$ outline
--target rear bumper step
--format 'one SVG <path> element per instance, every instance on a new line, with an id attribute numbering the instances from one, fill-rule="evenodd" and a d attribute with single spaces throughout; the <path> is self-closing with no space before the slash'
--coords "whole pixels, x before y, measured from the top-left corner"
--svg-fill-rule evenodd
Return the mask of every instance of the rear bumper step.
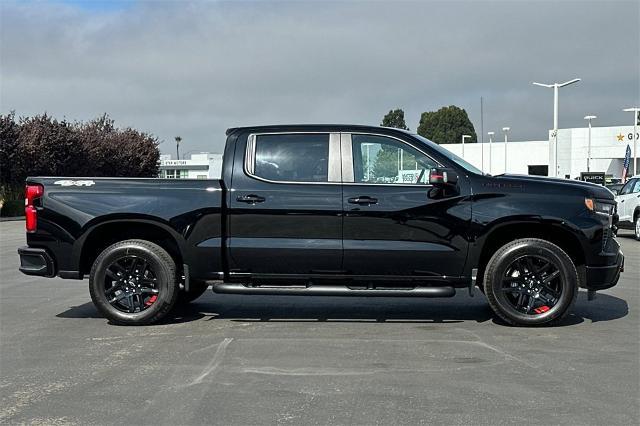
<path id="1" fill-rule="evenodd" d="M 54 261 L 45 249 L 38 248 L 20 247 L 18 251 L 20 259 L 20 265 L 19 270 L 26 275 L 31 275 L 49 277 L 53 277 L 55 273 Z"/>
<path id="2" fill-rule="evenodd" d="M 226 283 L 218 282 L 213 284 L 213 291 L 217 293 L 236 294 L 279 295 L 294 295 L 341 296 L 370 297 L 453 297 L 456 293 L 455 288 L 451 287 L 417 287 L 410 289 L 353 289 L 346 286 L 334 285 L 317 285 L 305 287 L 285 286 L 249 286 L 239 283 Z"/>

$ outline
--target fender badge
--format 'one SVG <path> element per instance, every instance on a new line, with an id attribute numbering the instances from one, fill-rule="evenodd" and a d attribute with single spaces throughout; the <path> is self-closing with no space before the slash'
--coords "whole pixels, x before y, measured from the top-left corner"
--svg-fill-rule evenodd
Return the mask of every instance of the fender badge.
<path id="1" fill-rule="evenodd" d="M 54 185 L 60 185 L 65 187 L 72 186 L 91 186 L 95 184 L 96 183 L 92 180 L 59 180 L 54 182 Z"/>

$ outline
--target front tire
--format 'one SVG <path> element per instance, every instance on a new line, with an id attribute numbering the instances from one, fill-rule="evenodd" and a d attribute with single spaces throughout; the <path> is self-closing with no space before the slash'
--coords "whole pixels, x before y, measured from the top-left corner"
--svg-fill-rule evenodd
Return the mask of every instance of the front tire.
<path id="1" fill-rule="evenodd" d="M 545 240 L 530 238 L 516 240 L 501 247 L 492 257 L 487 266 L 484 277 L 485 293 L 491 307 L 500 318 L 509 324 L 522 326 L 545 325 L 556 323 L 566 316 L 576 299 L 578 292 L 578 275 L 574 264 L 571 259 L 560 247 Z"/>
<path id="2" fill-rule="evenodd" d="M 92 301 L 100 312 L 113 323 L 125 325 L 142 325 L 151 324 L 160 320 L 171 310 L 177 298 L 178 288 L 175 263 L 171 256 L 160 246 L 145 240 L 126 240 L 114 244 L 106 248 L 97 258 L 91 268 L 89 286 Z"/>
<path id="3" fill-rule="evenodd" d="M 638 241 L 640 241 L 640 213 L 636 213 L 634 223 L 634 231 L 635 239 Z"/>

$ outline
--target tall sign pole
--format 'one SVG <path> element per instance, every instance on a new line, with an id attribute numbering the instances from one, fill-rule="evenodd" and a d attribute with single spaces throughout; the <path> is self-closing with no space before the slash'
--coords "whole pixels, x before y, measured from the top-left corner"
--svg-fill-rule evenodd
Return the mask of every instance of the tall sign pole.
<path id="1" fill-rule="evenodd" d="M 622 111 L 629 112 L 634 112 L 633 143 L 633 171 L 632 176 L 638 174 L 637 167 L 637 146 L 638 132 L 637 127 L 639 118 L 638 115 L 640 111 L 640 107 L 633 107 L 631 108 L 627 108 Z"/>

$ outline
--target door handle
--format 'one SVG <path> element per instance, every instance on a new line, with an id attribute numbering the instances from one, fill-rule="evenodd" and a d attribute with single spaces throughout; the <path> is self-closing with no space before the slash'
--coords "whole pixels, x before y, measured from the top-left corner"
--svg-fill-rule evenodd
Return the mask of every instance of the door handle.
<path id="1" fill-rule="evenodd" d="M 367 196 L 361 196 L 359 197 L 353 197 L 348 199 L 348 202 L 352 204 L 365 205 L 369 205 L 376 204 L 378 203 L 378 199 Z"/>
<path id="2" fill-rule="evenodd" d="M 253 194 L 248 194 L 250 195 L 238 196 L 236 201 L 241 202 L 248 203 L 254 205 L 258 203 L 264 202 L 266 200 L 264 197 Z"/>

